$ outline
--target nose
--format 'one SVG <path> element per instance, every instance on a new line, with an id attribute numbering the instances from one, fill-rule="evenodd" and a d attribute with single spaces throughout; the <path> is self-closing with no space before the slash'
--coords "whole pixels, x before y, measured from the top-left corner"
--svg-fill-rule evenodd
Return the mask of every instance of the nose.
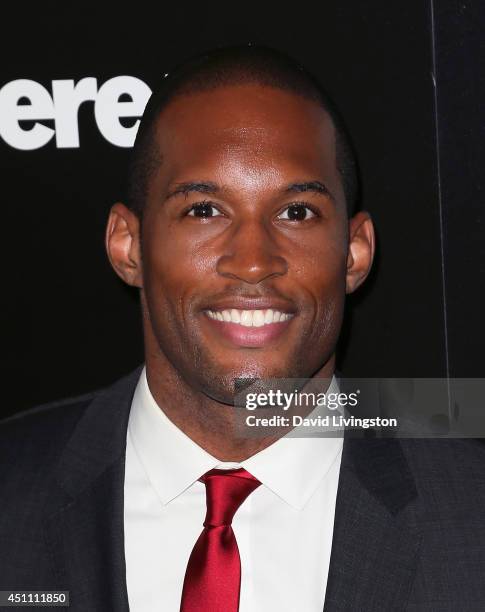
<path id="1" fill-rule="evenodd" d="M 217 272 L 222 276 L 252 284 L 257 284 L 272 277 L 285 275 L 288 270 L 288 262 L 281 253 L 270 230 L 260 221 L 254 220 L 247 222 L 242 222 L 227 236 L 223 254 L 219 258 L 217 264 Z"/>

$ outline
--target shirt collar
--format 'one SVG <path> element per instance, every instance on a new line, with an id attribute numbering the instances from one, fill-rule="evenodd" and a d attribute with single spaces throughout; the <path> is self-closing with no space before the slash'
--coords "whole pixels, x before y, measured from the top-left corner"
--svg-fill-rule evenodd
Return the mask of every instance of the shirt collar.
<path id="1" fill-rule="evenodd" d="M 193 441 L 169 419 L 157 404 L 150 391 L 146 376 L 146 370 L 144 367 L 135 390 L 129 419 L 128 430 L 136 452 L 152 485 L 156 491 L 163 504 L 167 504 L 189 487 L 206 472 L 214 468 L 220 461 L 211 455 Z"/>
<path id="2" fill-rule="evenodd" d="M 309 500 L 334 463 L 340 459 L 343 446 L 343 438 L 341 434 L 334 437 L 309 436 L 311 430 L 301 427 L 297 427 L 271 445 L 242 462 L 242 466 L 292 507 L 299 510 L 303 508 Z M 339 392 L 338 382 L 334 375 L 331 380 L 328 392 Z M 322 410 L 317 407 L 308 417 L 316 417 Z"/>
<path id="3" fill-rule="evenodd" d="M 342 437 L 299 437 L 285 436 L 241 463 L 222 462 L 210 454 L 192 440 L 169 419 L 153 398 L 148 385 L 145 368 L 143 368 L 132 402 L 128 428 L 128 433 L 149 480 L 163 504 L 167 504 L 188 488 L 206 472 L 216 467 L 228 469 L 242 467 L 258 479 L 262 484 L 295 509 L 302 509 L 308 501 L 333 464 L 340 456 L 343 444 Z M 330 386 L 338 389 L 335 377 Z"/>

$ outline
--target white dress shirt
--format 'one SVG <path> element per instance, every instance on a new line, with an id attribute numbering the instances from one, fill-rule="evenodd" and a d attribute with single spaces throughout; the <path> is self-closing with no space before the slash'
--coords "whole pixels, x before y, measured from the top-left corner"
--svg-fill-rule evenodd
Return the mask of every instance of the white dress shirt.
<path id="1" fill-rule="evenodd" d="M 183 581 L 190 553 L 202 530 L 206 510 L 205 487 L 198 479 L 210 469 L 243 467 L 262 483 L 238 509 L 232 523 L 241 558 L 240 612 L 323 612 L 332 541 L 336 498 L 343 442 L 341 438 L 324 438 L 284 437 L 241 463 L 222 463 L 195 443 L 170 421 L 152 397 L 143 368 L 133 399 L 127 433 L 124 522 L 127 587 L 131 612 L 179 612 Z"/>

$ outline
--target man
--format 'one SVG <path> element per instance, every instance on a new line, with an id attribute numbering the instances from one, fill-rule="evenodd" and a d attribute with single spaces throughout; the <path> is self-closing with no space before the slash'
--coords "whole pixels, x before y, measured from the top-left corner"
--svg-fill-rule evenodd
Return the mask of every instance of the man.
<path id="1" fill-rule="evenodd" d="M 381 439 L 367 440 L 244 435 L 234 427 L 235 380 L 244 379 L 332 379 L 346 294 L 358 289 L 370 271 L 374 250 L 374 232 L 369 214 L 353 210 L 358 191 L 355 164 L 348 138 L 333 105 L 312 78 L 290 60 L 268 49 L 246 47 L 213 52 L 174 70 L 151 98 L 141 124 L 134 149 L 129 200 L 111 207 L 106 236 L 107 255 L 119 277 L 140 290 L 146 365 L 103 391 L 42 407 L 6 421 L 1 428 L 1 589 L 68 589 L 72 610 L 220 612 L 285 611 L 482 610 L 485 600 L 485 557 L 483 449 L 471 442 Z"/>

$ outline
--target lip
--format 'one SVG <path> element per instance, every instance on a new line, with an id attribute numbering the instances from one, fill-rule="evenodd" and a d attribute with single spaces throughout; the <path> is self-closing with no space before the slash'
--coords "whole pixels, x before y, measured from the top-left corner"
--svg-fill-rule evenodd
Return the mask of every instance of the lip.
<path id="1" fill-rule="evenodd" d="M 293 304 L 287 300 L 279 298 L 256 296 L 233 296 L 233 297 L 216 300 L 204 305 L 202 310 L 209 310 L 218 311 L 235 309 L 242 310 L 260 310 L 271 309 L 294 315 L 297 311 Z"/>
<path id="2" fill-rule="evenodd" d="M 220 337 L 236 347 L 243 348 L 262 348 L 276 341 L 288 328 L 295 317 L 294 316 L 287 320 L 267 324 L 260 327 L 247 327 L 236 323 L 217 320 L 210 318 L 205 311 L 203 317 L 210 329 Z M 249 307 L 245 309 L 251 310 Z"/>

